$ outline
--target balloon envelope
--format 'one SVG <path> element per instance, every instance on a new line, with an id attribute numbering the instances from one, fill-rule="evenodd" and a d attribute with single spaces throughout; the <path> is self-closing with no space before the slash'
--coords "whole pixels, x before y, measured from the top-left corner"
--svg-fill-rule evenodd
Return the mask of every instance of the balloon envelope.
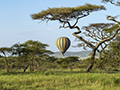
<path id="1" fill-rule="evenodd" d="M 64 54 L 69 47 L 70 45 L 70 40 L 66 37 L 59 37 L 56 41 L 56 45 L 59 50 L 61 51 L 62 55 L 64 55 Z"/>

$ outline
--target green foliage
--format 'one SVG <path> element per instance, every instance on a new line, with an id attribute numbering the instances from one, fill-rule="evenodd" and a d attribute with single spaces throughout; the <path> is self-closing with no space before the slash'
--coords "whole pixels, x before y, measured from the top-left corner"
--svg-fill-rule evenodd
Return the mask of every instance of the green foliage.
<path id="1" fill-rule="evenodd" d="M 107 62 L 103 59 L 105 58 L 97 59 L 99 58 L 95 58 L 94 61 L 94 63 L 93 70 L 97 69 L 101 69 L 106 68 L 106 64 Z M 86 66 L 91 62 L 91 58 L 88 58 L 84 59 L 81 65 L 84 67 L 88 67 Z"/>
<path id="2" fill-rule="evenodd" d="M 103 31 L 105 31 L 105 33 L 113 33 L 119 26 L 119 24 L 117 24 L 113 25 L 114 26 L 104 28 Z"/>
<path id="3" fill-rule="evenodd" d="M 5 69 L 5 62 L 4 58 L 0 58 L 0 69 Z"/>
<path id="4" fill-rule="evenodd" d="M 8 60 L 10 60 L 8 61 L 9 62 L 9 68 L 10 68 L 10 71 L 14 71 L 14 70 L 17 70 L 20 69 L 21 70 L 21 69 L 24 69 L 27 63 L 29 62 L 27 60 L 25 60 L 25 58 L 20 58 L 20 57 L 7 57 Z M 6 69 L 6 63 L 5 61 L 4 58 L 0 58 L 0 69 Z M 24 59 L 24 60 L 23 60 Z"/>
<path id="5" fill-rule="evenodd" d="M 0 53 L 3 54 L 4 59 L 6 67 L 6 71 L 9 72 L 9 61 L 7 57 L 11 55 L 12 51 L 12 49 L 7 47 L 1 47 L 0 49 Z"/>
<path id="6" fill-rule="evenodd" d="M 104 66 L 113 68 L 114 67 L 119 67 L 120 65 L 120 37 L 118 37 L 120 36 L 116 37 L 114 41 L 111 42 L 108 48 L 108 50 L 106 50 L 102 56 L 103 58 L 104 63 L 103 64 Z"/>
<path id="7" fill-rule="evenodd" d="M 42 62 L 42 64 L 40 66 L 41 68 L 48 69 L 54 69 L 57 68 L 55 69 L 59 68 L 58 64 L 54 63 L 46 62 Z M 40 62 L 40 63 L 41 63 L 41 62 Z"/>
<path id="8" fill-rule="evenodd" d="M 83 62 L 87 64 L 89 64 L 91 62 L 91 58 L 85 58 L 87 59 L 83 59 Z"/>
<path id="9" fill-rule="evenodd" d="M 70 63 L 78 61 L 78 58 L 80 57 L 73 56 L 69 56 L 71 57 L 60 58 L 54 62 L 56 62 L 56 63 L 60 64 L 65 61 L 65 62 Z"/>
<path id="10" fill-rule="evenodd" d="M 80 60 L 78 58 L 80 57 L 73 56 L 69 56 L 71 57 L 60 58 L 56 60 L 55 59 L 55 63 L 58 63 L 61 67 L 66 68 L 73 66 L 74 65 L 72 65 L 75 61 L 76 62 Z M 72 64 L 71 64 L 71 63 L 72 63 Z"/>
<path id="11" fill-rule="evenodd" d="M 33 19 L 40 19 L 41 21 L 48 20 L 59 20 L 60 19 L 65 20 L 69 20 L 74 19 L 80 16 L 81 15 L 82 15 L 87 12 L 99 11 L 100 10 L 105 10 L 105 7 L 104 6 L 94 5 L 88 4 L 84 4 L 86 5 L 75 7 L 68 7 L 54 8 L 50 8 L 46 10 L 44 10 L 36 14 L 32 14 L 31 17 Z"/>
<path id="12" fill-rule="evenodd" d="M 12 49 L 7 47 L 1 47 L 0 50 L 0 54 L 1 52 L 4 56 L 5 58 L 7 54 L 8 56 L 10 54 Z"/>
<path id="13" fill-rule="evenodd" d="M 26 42 L 22 44 L 25 48 L 26 52 L 26 54 L 28 54 L 32 53 L 32 55 L 35 54 L 33 55 L 38 55 L 38 56 L 46 53 L 50 54 L 53 53 L 49 50 L 46 50 L 46 47 L 49 45 L 45 44 L 42 44 L 42 43 L 38 41 L 29 40 L 27 41 Z"/>

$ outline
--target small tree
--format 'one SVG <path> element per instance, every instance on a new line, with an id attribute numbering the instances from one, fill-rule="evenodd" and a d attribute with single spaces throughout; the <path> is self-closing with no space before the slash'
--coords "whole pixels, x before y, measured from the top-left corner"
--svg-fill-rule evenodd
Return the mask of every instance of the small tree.
<path id="1" fill-rule="evenodd" d="M 103 66 L 114 67 L 119 67 L 120 65 L 120 36 L 117 36 L 114 41 L 111 42 L 108 48 L 108 50 L 105 50 L 104 55 L 103 53 L 103 57 L 105 64 L 104 62 Z M 107 64 L 107 65 L 106 66 L 106 64 Z"/>
<path id="2" fill-rule="evenodd" d="M 11 54 L 11 48 L 5 47 L 1 47 L 0 49 L 0 53 L 2 53 L 4 57 L 6 64 L 6 70 L 8 73 L 10 68 L 9 65 L 9 60 L 6 58 L 10 55 L 8 54 Z M 7 57 L 7 55 L 8 55 L 8 56 Z"/>

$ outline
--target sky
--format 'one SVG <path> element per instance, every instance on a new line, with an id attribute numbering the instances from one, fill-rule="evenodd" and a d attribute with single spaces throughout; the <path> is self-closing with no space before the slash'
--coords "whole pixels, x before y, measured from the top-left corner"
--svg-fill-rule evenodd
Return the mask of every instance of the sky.
<path id="1" fill-rule="evenodd" d="M 113 15 L 111 16 L 119 15 L 120 7 L 117 7 L 109 3 L 107 4 L 101 3 L 101 0 L 0 0 L 0 47 L 10 47 L 15 44 L 18 43 L 23 43 L 27 41 L 28 40 L 36 40 L 49 45 L 50 46 L 46 48 L 54 52 L 59 51 L 56 46 L 55 43 L 57 39 L 58 38 L 62 36 L 68 37 L 71 41 L 71 45 L 68 51 L 76 52 L 77 51 L 83 51 L 83 49 L 78 47 L 75 48 L 71 46 L 73 46 L 77 45 L 78 42 L 75 41 L 75 37 L 71 34 L 77 30 L 63 29 L 59 29 L 60 23 L 56 21 L 48 22 L 49 23 L 43 22 L 39 23 L 39 20 L 34 20 L 29 16 L 32 14 L 37 13 L 43 10 L 47 10 L 50 6 L 50 8 L 55 7 L 74 7 L 83 5 L 87 3 L 95 5 L 103 5 L 105 6 L 107 10 L 103 10 L 94 12 L 93 11 L 90 15 L 79 20 L 78 26 L 81 28 L 83 26 L 87 26 L 92 23 L 114 23 L 112 22 L 107 20 L 106 17 L 108 15 Z"/>

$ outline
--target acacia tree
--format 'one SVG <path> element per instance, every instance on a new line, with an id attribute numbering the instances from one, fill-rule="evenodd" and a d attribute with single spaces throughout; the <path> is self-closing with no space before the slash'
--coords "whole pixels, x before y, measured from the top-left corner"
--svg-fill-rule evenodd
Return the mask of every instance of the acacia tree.
<path id="1" fill-rule="evenodd" d="M 90 43 L 95 47 L 102 41 L 111 37 L 114 33 L 115 29 L 119 27 L 119 25 L 118 24 L 110 23 L 98 23 L 94 24 L 90 24 L 89 26 L 84 26 L 83 25 L 82 30 L 84 30 L 84 32 L 82 34 L 86 36 L 88 38 L 88 42 Z M 99 55 L 99 61 L 96 62 L 99 62 L 97 67 L 100 68 L 104 67 L 103 66 L 102 63 L 103 65 L 103 59 L 102 61 L 101 55 L 105 50 L 111 41 L 112 40 L 115 40 L 113 39 L 112 39 L 108 41 L 106 41 L 100 45 L 97 49 L 97 51 Z M 79 42 L 77 46 L 79 47 L 83 47 L 85 49 L 88 47 L 92 49 L 93 51 L 93 48 L 89 45 L 83 42 L 80 43 Z M 91 55 L 91 54 L 92 53 L 88 54 Z"/>
<path id="2" fill-rule="evenodd" d="M 116 24 L 112 23 L 94 23 L 96 24 L 91 24 L 88 26 L 83 26 L 82 29 L 83 30 L 85 31 L 81 34 L 83 34 L 84 37 L 84 35 L 88 38 L 88 42 L 89 42 L 95 46 L 100 42 L 105 39 L 113 35 L 114 31 L 117 27 L 120 27 Z M 101 54 L 105 49 L 108 45 L 109 43 L 110 42 L 105 42 L 100 45 L 100 48 L 97 49 L 97 51 L 99 55 L 99 60 L 101 60 Z M 87 47 L 91 48 L 89 45 L 83 42 L 82 43 L 78 43 L 77 47 L 78 46 L 79 47 L 83 47 L 85 50 L 86 48 Z M 80 41 L 79 39 L 78 41 Z"/>
<path id="3" fill-rule="evenodd" d="M 57 20 L 64 25 L 60 26 L 61 28 L 65 28 L 76 29 L 79 31 L 73 33 L 73 35 L 82 41 L 89 45 L 93 48 L 93 52 L 91 56 L 92 61 L 95 61 L 94 60 L 94 58 L 96 50 L 98 47 L 96 48 L 90 43 L 87 41 L 82 37 L 77 35 L 78 34 L 82 33 L 81 32 L 79 25 L 78 27 L 77 24 L 79 20 L 80 19 L 89 15 L 91 14 L 89 13 L 96 11 L 105 10 L 105 7 L 104 6 L 94 5 L 88 4 L 84 4 L 86 5 L 75 7 L 68 7 L 54 8 L 50 8 L 46 10 L 40 12 L 36 14 L 32 14 L 31 17 L 31 18 L 35 20 L 38 19 L 41 21 L 53 21 Z M 93 65 L 93 62 L 92 62 L 91 62 L 87 69 L 86 70 L 87 73 L 92 67 Z M 75 20 L 75 23 L 73 25 L 71 24 L 71 20 Z"/>
<path id="4" fill-rule="evenodd" d="M 49 45 L 45 44 L 42 44 L 42 43 L 38 41 L 29 40 L 22 44 L 24 47 L 25 51 L 23 55 L 28 57 L 29 61 L 29 62 L 25 69 L 24 68 L 24 72 L 25 72 L 29 65 L 30 67 L 30 71 L 33 71 L 34 70 L 33 65 L 34 67 L 34 61 L 36 63 L 39 68 L 38 60 L 37 62 L 36 57 L 41 57 L 42 59 L 43 56 L 47 56 L 47 54 L 51 54 L 54 53 L 49 50 L 46 50 L 46 47 Z"/>
<path id="5" fill-rule="evenodd" d="M 44 20 L 48 21 L 46 22 L 51 21 L 57 20 L 64 25 L 60 26 L 63 28 L 77 29 L 78 31 L 73 33 L 73 35 L 88 45 L 92 48 L 91 61 L 86 70 L 85 71 L 85 72 L 89 72 L 91 68 L 92 68 L 94 64 L 94 60 L 96 51 L 99 47 L 99 46 L 105 42 L 110 40 L 113 39 L 120 29 L 120 27 L 115 30 L 114 34 L 110 37 L 104 39 L 95 46 L 86 40 L 81 36 L 77 35 L 81 33 L 80 27 L 78 25 L 77 27 L 78 20 L 84 17 L 89 15 L 90 13 L 94 11 L 105 10 L 105 7 L 104 6 L 100 6 L 87 4 L 86 5 L 80 6 L 73 8 L 72 7 L 66 8 L 67 7 L 63 8 L 65 7 L 59 8 L 50 8 L 46 10 L 40 12 L 36 14 L 32 14 L 31 16 L 34 20 L 39 19 L 41 21 L 46 21 Z M 116 19 L 115 21 L 115 17 L 109 16 L 107 16 L 107 19 L 119 23 Z M 74 20 L 75 20 L 75 22 L 72 26 L 71 23 L 71 22 L 69 21 Z"/>

